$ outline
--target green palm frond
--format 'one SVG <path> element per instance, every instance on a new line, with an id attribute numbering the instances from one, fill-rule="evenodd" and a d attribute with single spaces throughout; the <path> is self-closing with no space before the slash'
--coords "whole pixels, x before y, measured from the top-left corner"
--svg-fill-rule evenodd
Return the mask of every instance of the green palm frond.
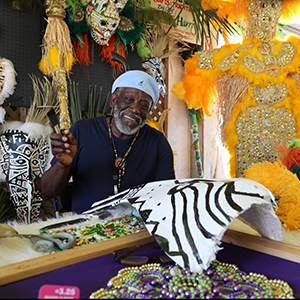
<path id="1" fill-rule="evenodd" d="M 136 19 L 138 23 L 142 24 L 146 24 L 151 23 L 159 25 L 164 24 L 175 27 L 176 23 L 174 17 L 170 14 L 165 11 L 161 10 L 151 7 L 147 8 L 144 8 L 136 11 Z"/>
<path id="2" fill-rule="evenodd" d="M 195 27 L 194 27 L 196 39 L 196 43 L 198 44 L 202 43 L 203 37 L 209 37 L 212 41 L 212 38 L 217 40 L 217 36 L 212 36 L 212 29 L 218 31 L 223 29 L 229 33 L 235 33 L 236 31 L 234 27 L 225 19 L 221 18 L 216 14 L 216 10 L 204 10 L 201 4 L 202 0 L 184 0 L 182 4 L 182 8 L 178 14 L 175 18 L 176 23 L 178 24 L 181 14 L 186 4 L 190 8 L 193 20 Z M 181 1 L 177 0 L 174 3 L 175 6 L 177 3 L 181 4 Z"/>

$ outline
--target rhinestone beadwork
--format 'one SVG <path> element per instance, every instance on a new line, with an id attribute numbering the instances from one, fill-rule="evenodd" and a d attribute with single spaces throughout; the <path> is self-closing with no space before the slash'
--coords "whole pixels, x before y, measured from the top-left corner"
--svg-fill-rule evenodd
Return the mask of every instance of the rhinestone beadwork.
<path id="1" fill-rule="evenodd" d="M 236 122 L 236 131 L 238 135 L 239 141 L 236 147 L 236 163 L 237 167 L 236 172 L 237 177 L 244 177 L 244 170 L 252 164 L 263 161 L 274 161 L 277 159 L 276 150 L 278 144 L 288 145 L 296 135 L 296 131 L 295 120 L 292 114 L 289 110 L 282 108 L 277 109 L 271 106 L 264 105 L 260 105 L 256 107 L 251 107 L 247 109 L 247 113 L 241 113 Z"/>

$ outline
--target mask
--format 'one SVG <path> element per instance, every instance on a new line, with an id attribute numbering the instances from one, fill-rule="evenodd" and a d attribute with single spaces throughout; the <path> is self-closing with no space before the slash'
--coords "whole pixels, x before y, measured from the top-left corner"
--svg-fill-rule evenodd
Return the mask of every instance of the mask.
<path id="1" fill-rule="evenodd" d="M 91 36 L 98 44 L 103 45 L 107 45 L 110 38 L 117 28 L 120 21 L 119 11 L 122 11 L 128 0 L 118 0 L 114 1 L 110 0 L 93 0 L 88 3 L 86 10 L 86 22 L 91 28 Z"/>
<path id="2" fill-rule="evenodd" d="M 158 86 L 160 94 L 163 96 L 167 95 L 167 89 L 164 81 L 165 79 L 166 72 L 165 67 L 161 59 L 159 58 L 152 58 L 142 63 L 142 67 L 146 70 L 148 74 L 152 76 L 156 82 Z"/>
<path id="3" fill-rule="evenodd" d="M 38 221 L 42 201 L 40 183 L 41 177 L 47 166 L 48 161 L 48 157 L 50 153 L 49 141 L 44 137 L 30 139 L 29 135 L 21 131 L 8 129 L 0 135 L 0 167 L 6 179 L 6 183 L 10 192 L 10 198 L 13 203 L 17 217 L 17 222 L 28 224 Z"/>

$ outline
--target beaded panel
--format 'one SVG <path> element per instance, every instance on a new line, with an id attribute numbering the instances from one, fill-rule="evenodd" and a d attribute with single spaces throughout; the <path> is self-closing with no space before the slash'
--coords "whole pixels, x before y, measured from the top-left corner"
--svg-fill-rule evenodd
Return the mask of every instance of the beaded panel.
<path id="1" fill-rule="evenodd" d="M 213 54 L 217 51 L 213 49 L 209 49 L 202 52 L 196 52 L 196 55 L 198 59 L 198 67 L 201 69 L 211 70 L 214 68 L 213 59 Z"/>
<path id="2" fill-rule="evenodd" d="M 157 103 L 156 106 L 153 107 L 149 114 L 149 118 L 152 119 L 157 122 L 159 121 L 160 117 L 161 116 L 164 109 L 164 97 L 160 97 L 160 98 Z"/>
<path id="3" fill-rule="evenodd" d="M 253 0 L 247 2 L 247 7 L 249 22 L 251 28 L 251 32 L 253 32 L 256 38 L 263 41 L 271 39 L 274 35 L 276 31 L 277 26 L 279 17 L 280 17 L 283 6 L 282 1 L 274 0 Z"/>
<path id="4" fill-rule="evenodd" d="M 237 62 L 240 56 L 240 52 L 251 48 L 253 45 L 253 43 L 250 43 L 243 46 L 238 47 L 236 50 L 231 53 L 230 53 L 227 55 L 225 57 L 220 63 L 218 66 L 219 69 L 224 70 L 225 70 L 235 65 Z"/>
<path id="5" fill-rule="evenodd" d="M 265 42 L 267 43 L 263 43 L 263 47 L 259 48 L 259 50 L 263 56 L 263 61 L 260 61 L 258 58 L 251 55 L 247 55 L 243 56 L 242 61 L 244 67 L 248 69 L 251 73 L 257 74 L 261 73 L 265 71 L 268 75 L 276 77 L 280 74 L 280 67 L 286 66 L 290 64 L 294 58 L 296 54 L 296 46 L 289 42 L 284 42 L 282 48 L 277 56 L 272 54 L 274 47 L 272 43 Z"/>
<path id="6" fill-rule="evenodd" d="M 272 85 L 268 84 L 265 88 L 260 88 L 262 87 L 256 86 L 252 87 L 252 91 L 254 100 L 259 104 L 263 104 L 270 105 L 281 102 L 282 101 L 286 98 L 287 94 L 287 87 L 285 84 L 277 85 Z"/>
<path id="7" fill-rule="evenodd" d="M 238 135 L 239 141 L 236 147 L 236 177 L 244 177 L 244 170 L 251 165 L 258 162 L 267 161 L 271 162 L 277 160 L 276 149 L 278 144 L 288 145 L 296 135 L 296 131 L 295 120 L 292 114 L 289 110 L 282 108 L 277 109 L 266 105 L 262 105 L 255 107 L 247 108 L 247 114 L 244 113 L 240 114 L 236 122 L 236 131 Z"/>

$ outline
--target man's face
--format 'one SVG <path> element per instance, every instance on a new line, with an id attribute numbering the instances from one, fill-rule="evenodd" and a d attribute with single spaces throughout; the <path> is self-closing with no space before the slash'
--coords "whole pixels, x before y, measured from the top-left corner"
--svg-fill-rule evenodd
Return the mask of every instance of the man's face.
<path id="1" fill-rule="evenodd" d="M 111 106 L 114 107 L 114 118 L 117 129 L 123 134 L 127 135 L 131 135 L 135 134 L 138 130 L 144 126 L 147 120 L 151 106 L 152 102 L 152 98 L 147 94 L 137 89 L 133 88 L 119 88 L 117 94 L 113 94 L 111 101 Z"/>

